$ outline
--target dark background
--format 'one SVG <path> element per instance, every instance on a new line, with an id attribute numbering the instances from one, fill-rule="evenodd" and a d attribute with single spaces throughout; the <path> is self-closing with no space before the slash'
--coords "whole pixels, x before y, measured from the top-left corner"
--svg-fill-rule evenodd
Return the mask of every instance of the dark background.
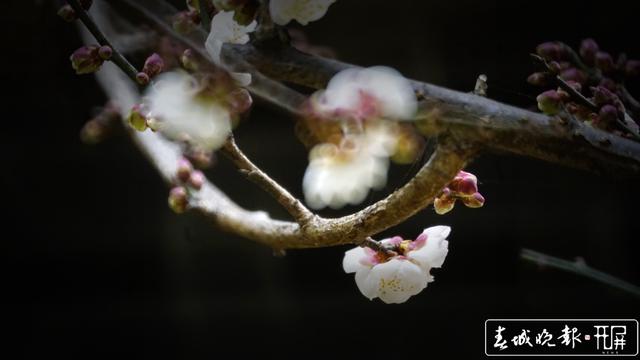
<path id="1" fill-rule="evenodd" d="M 74 76 L 67 57 L 81 44 L 75 28 L 58 19 L 50 2 L 13 1 L 3 4 L 3 120 L 0 135 L 3 158 L 0 173 L 3 195 L 2 307 L 5 332 L 0 351 L 31 359 L 46 355 L 91 358 L 212 358 L 224 354 L 276 354 L 298 358 L 321 354 L 369 356 L 415 352 L 425 358 L 441 354 L 483 357 L 483 320 L 503 317 L 552 318 L 638 318 L 638 298 L 576 275 L 538 267 L 518 259 L 522 246 L 565 258 L 583 257 L 589 265 L 635 283 L 640 282 L 638 261 L 638 179 L 624 179 L 614 173 L 601 176 L 511 156 L 484 155 L 468 168 L 479 177 L 487 205 L 479 211 L 458 206 L 452 213 L 438 217 L 430 207 L 387 233 L 413 237 L 428 225 L 451 225 L 450 252 L 443 269 L 435 271 L 436 282 L 401 306 L 366 300 L 340 266 L 345 247 L 288 252 L 285 258 L 274 258 L 268 248 L 216 230 L 197 214 L 174 215 L 166 205 L 167 188 L 131 142 L 124 135 L 97 146 L 83 145 L 77 135 L 83 124 L 106 99 L 91 76 Z M 587 2 L 453 1 L 338 1 L 323 19 L 304 28 L 313 43 L 332 46 L 342 60 L 363 65 L 388 64 L 410 77 L 469 92 L 480 72 L 488 75 L 490 97 L 521 106 L 532 106 L 537 92 L 524 81 L 533 68 L 527 55 L 542 41 L 561 40 L 573 45 L 589 35 L 611 52 L 625 51 L 633 58 L 640 58 L 637 24 L 638 10 L 628 1 Z M 251 116 L 237 131 L 238 141 L 251 158 L 296 195 L 300 195 L 307 154 L 295 139 L 289 116 L 258 103 Z M 265 209 L 278 218 L 286 216 L 268 196 L 241 178 L 224 159 L 208 175 L 244 207 Z M 369 199 L 374 200 L 406 182 L 410 167 L 395 167 L 388 188 Z M 325 215 L 333 216 L 356 210 L 351 208 Z"/>

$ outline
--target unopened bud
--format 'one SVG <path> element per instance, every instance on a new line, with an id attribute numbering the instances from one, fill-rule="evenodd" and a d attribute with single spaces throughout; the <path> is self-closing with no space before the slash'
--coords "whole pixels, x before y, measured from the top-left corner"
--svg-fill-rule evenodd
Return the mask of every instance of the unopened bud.
<path id="1" fill-rule="evenodd" d="M 100 68 L 104 61 L 99 55 L 98 46 L 94 45 L 89 45 L 78 48 L 70 57 L 73 69 L 76 71 L 76 74 L 87 74 L 92 73 L 96 71 Z"/>
<path id="2" fill-rule="evenodd" d="M 600 110 L 598 114 L 599 120 L 602 124 L 610 125 L 616 122 L 618 118 L 618 111 L 614 105 L 604 105 Z"/>
<path id="3" fill-rule="evenodd" d="M 528 76 L 527 81 L 529 84 L 536 86 L 544 86 L 546 85 L 548 81 L 548 77 L 546 73 L 538 72 L 537 72 Z"/>
<path id="4" fill-rule="evenodd" d="M 134 129 L 139 131 L 143 131 L 147 129 L 147 112 L 142 104 L 136 104 L 131 109 L 127 119 L 129 123 Z"/>
<path id="5" fill-rule="evenodd" d="M 187 182 L 189 179 L 192 173 L 193 169 L 193 167 L 190 161 L 185 158 L 178 159 L 178 163 L 176 171 L 176 177 L 182 182 Z"/>
<path id="6" fill-rule="evenodd" d="M 611 91 L 606 88 L 601 86 L 591 87 L 592 92 L 594 101 L 597 106 L 602 106 L 608 104 L 613 104 L 618 99 L 616 95 Z"/>
<path id="7" fill-rule="evenodd" d="M 198 69 L 198 63 L 192 49 L 186 49 L 180 57 L 181 63 L 184 69 L 191 71 L 197 71 Z"/>
<path id="8" fill-rule="evenodd" d="M 194 170 L 188 180 L 189 185 L 195 189 L 200 190 L 204 184 L 205 180 L 205 176 L 202 172 L 198 170 Z"/>
<path id="9" fill-rule="evenodd" d="M 473 194 L 478 191 L 477 184 L 477 180 L 476 176 L 470 173 L 464 171 L 460 171 L 454 179 L 449 185 L 450 190 L 455 194 L 459 194 L 464 196 L 468 196 Z"/>
<path id="10" fill-rule="evenodd" d="M 106 129 L 104 124 L 97 119 L 92 119 L 87 122 L 82 128 L 80 134 L 80 138 L 83 143 L 92 145 L 100 143 L 106 136 L 107 129 Z"/>
<path id="11" fill-rule="evenodd" d="M 143 86 L 147 85 L 150 81 L 149 75 L 143 72 L 138 72 L 136 75 L 136 80 L 138 84 Z"/>
<path id="12" fill-rule="evenodd" d="M 612 71 L 614 67 L 614 62 L 612 57 L 609 53 L 600 51 L 596 53 L 595 58 L 595 65 L 603 71 L 603 72 L 608 73 Z"/>
<path id="13" fill-rule="evenodd" d="M 561 44 L 554 42 L 547 42 L 541 44 L 537 46 L 536 51 L 537 54 L 542 57 L 549 60 L 561 60 L 564 56 L 564 50 Z"/>
<path id="14" fill-rule="evenodd" d="M 57 15 L 63 19 L 63 20 L 68 22 L 72 22 L 76 20 L 76 16 L 75 12 L 71 6 L 67 4 L 65 5 L 64 5 L 58 10 Z"/>
<path id="15" fill-rule="evenodd" d="M 168 199 L 168 205 L 174 212 L 179 214 L 184 212 L 187 208 L 188 204 L 188 194 L 185 188 L 181 186 L 178 186 L 171 189 Z"/>
<path id="16" fill-rule="evenodd" d="M 569 69 L 562 70 L 560 74 L 560 77 L 566 81 L 573 81 L 581 84 L 586 82 L 586 75 L 580 70 L 576 68 L 567 68 Z"/>
<path id="17" fill-rule="evenodd" d="M 595 62 L 595 54 L 599 51 L 599 47 L 593 39 L 590 38 L 582 40 L 579 52 L 585 63 L 591 66 L 593 66 Z"/>
<path id="18" fill-rule="evenodd" d="M 536 98 L 538 107 L 542 112 L 548 115 L 554 115 L 560 112 L 562 108 L 562 99 L 556 90 L 548 90 L 537 96 Z"/>
<path id="19" fill-rule="evenodd" d="M 113 51 L 113 49 L 109 46 L 108 46 L 104 45 L 106 46 L 102 46 L 98 49 L 98 53 L 101 59 L 106 60 L 110 59 L 112 55 Z"/>
<path id="20" fill-rule="evenodd" d="M 598 86 L 603 87 L 612 92 L 616 91 L 617 85 L 613 79 L 607 77 L 603 77 L 598 85 Z"/>
<path id="21" fill-rule="evenodd" d="M 164 62 L 160 56 L 156 53 L 154 53 L 146 59 L 143 68 L 142 72 L 148 75 L 149 79 L 159 74 L 163 70 L 164 66 Z"/>
<path id="22" fill-rule="evenodd" d="M 230 111 L 235 114 L 240 114 L 245 112 L 251 107 L 252 103 L 252 98 L 250 94 L 245 88 L 239 88 L 229 93 L 227 97 L 227 101 L 230 107 Z"/>

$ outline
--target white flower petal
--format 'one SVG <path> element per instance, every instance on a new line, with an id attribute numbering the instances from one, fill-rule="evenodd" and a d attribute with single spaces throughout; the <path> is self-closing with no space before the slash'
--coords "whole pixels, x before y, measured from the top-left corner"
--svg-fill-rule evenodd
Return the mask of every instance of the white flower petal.
<path id="1" fill-rule="evenodd" d="M 421 248 L 408 252 L 407 256 L 411 259 L 420 264 L 421 267 L 427 271 L 431 268 L 438 268 L 442 266 L 448 253 L 448 246 L 449 242 L 446 239 L 450 232 L 450 227 L 446 226 L 436 226 L 424 230 L 423 233 L 427 235 L 426 243 Z"/>
<path id="2" fill-rule="evenodd" d="M 370 300 L 371 300 L 378 296 L 378 289 L 377 285 L 373 282 L 369 281 L 370 276 L 371 268 L 364 268 L 355 273 L 355 281 L 358 288 L 361 293 Z"/>
<path id="3" fill-rule="evenodd" d="M 221 11 L 214 16 L 211 22 L 211 30 L 205 42 L 205 47 L 215 63 L 219 65 L 221 64 L 220 54 L 223 43 L 244 44 L 248 42 L 249 38 L 248 34 L 254 31 L 257 25 L 256 20 L 252 21 L 249 25 L 245 26 L 239 24 L 233 19 L 234 15 L 234 11 Z"/>
<path id="4" fill-rule="evenodd" d="M 160 131 L 165 135 L 173 139 L 183 139 L 186 135 L 191 143 L 205 150 L 214 150 L 222 146 L 231 131 L 230 115 L 226 109 L 214 101 L 199 100 L 195 98 L 195 79 L 183 73 L 173 72 L 168 72 L 158 76 L 154 84 L 145 95 L 145 102 L 149 108 L 151 116 L 157 119 L 160 123 Z"/>
<path id="5" fill-rule="evenodd" d="M 429 275 L 421 268 L 408 260 L 392 259 L 384 263 L 374 266 L 368 274 L 362 281 L 363 287 L 368 292 L 361 291 L 365 296 L 370 297 L 374 293 L 372 289 L 377 288 L 377 295 L 384 303 L 401 303 L 406 301 L 412 296 L 417 294 L 427 286 Z"/>
<path id="6" fill-rule="evenodd" d="M 338 73 L 329 82 L 326 89 L 317 93 L 312 99 L 314 99 L 313 105 L 320 114 L 328 117 L 349 115 L 356 118 L 371 116 L 370 111 L 371 102 L 363 102 L 363 94 L 373 101 L 380 117 L 395 120 L 413 120 L 417 109 L 417 101 L 412 84 L 397 71 L 388 67 L 377 66 L 363 69 L 349 68 Z"/>
<path id="7" fill-rule="evenodd" d="M 271 0 L 269 6 L 270 13 L 273 21 L 279 25 L 285 25 L 293 19 L 297 20 L 300 24 L 305 25 L 312 21 L 318 20 L 325 15 L 329 6 L 336 0 Z"/>
<path id="8" fill-rule="evenodd" d="M 362 260 L 367 258 L 367 254 L 364 248 L 360 247 L 356 247 L 352 249 L 347 251 L 346 250 L 343 260 L 343 268 L 346 273 L 353 273 L 358 271 L 362 269 L 369 269 L 370 267 L 363 265 Z"/>

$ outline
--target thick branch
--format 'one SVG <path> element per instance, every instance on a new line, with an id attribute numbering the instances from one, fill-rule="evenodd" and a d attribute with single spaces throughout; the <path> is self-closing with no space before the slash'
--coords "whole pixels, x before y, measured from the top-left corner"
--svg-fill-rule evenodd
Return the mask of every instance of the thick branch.
<path id="1" fill-rule="evenodd" d="M 508 152 L 574 167 L 600 172 L 615 170 L 616 174 L 625 173 L 640 174 L 640 143 L 581 124 L 574 127 L 567 126 L 562 120 L 511 106 L 483 97 L 468 93 L 464 93 L 417 81 L 412 81 L 414 88 L 421 98 L 422 117 L 433 135 L 448 131 L 453 132 L 459 139 L 477 142 L 487 149 Z M 314 88 L 322 88 L 334 74 L 353 65 L 307 55 L 289 47 L 258 48 L 249 44 L 240 46 L 225 45 L 224 55 L 243 58 L 263 73 L 276 79 Z"/>

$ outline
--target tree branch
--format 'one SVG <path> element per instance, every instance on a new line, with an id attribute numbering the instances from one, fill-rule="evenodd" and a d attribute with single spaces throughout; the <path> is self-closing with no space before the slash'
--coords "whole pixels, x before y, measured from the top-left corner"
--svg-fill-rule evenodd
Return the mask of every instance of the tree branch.
<path id="1" fill-rule="evenodd" d="M 637 297 L 640 297 L 640 287 L 612 276 L 608 274 L 590 267 L 583 261 L 570 261 L 541 253 L 530 249 L 522 249 L 520 255 L 522 259 L 532 262 L 541 266 L 547 266 L 571 272 L 597 281 L 602 283 L 625 291 Z"/>
<path id="2" fill-rule="evenodd" d="M 274 197 L 289 213 L 299 224 L 303 225 L 309 221 L 313 215 L 298 199 L 293 196 L 285 189 L 252 163 L 237 146 L 232 135 L 231 135 L 221 150 L 249 179 L 260 186 L 264 190 Z"/>

